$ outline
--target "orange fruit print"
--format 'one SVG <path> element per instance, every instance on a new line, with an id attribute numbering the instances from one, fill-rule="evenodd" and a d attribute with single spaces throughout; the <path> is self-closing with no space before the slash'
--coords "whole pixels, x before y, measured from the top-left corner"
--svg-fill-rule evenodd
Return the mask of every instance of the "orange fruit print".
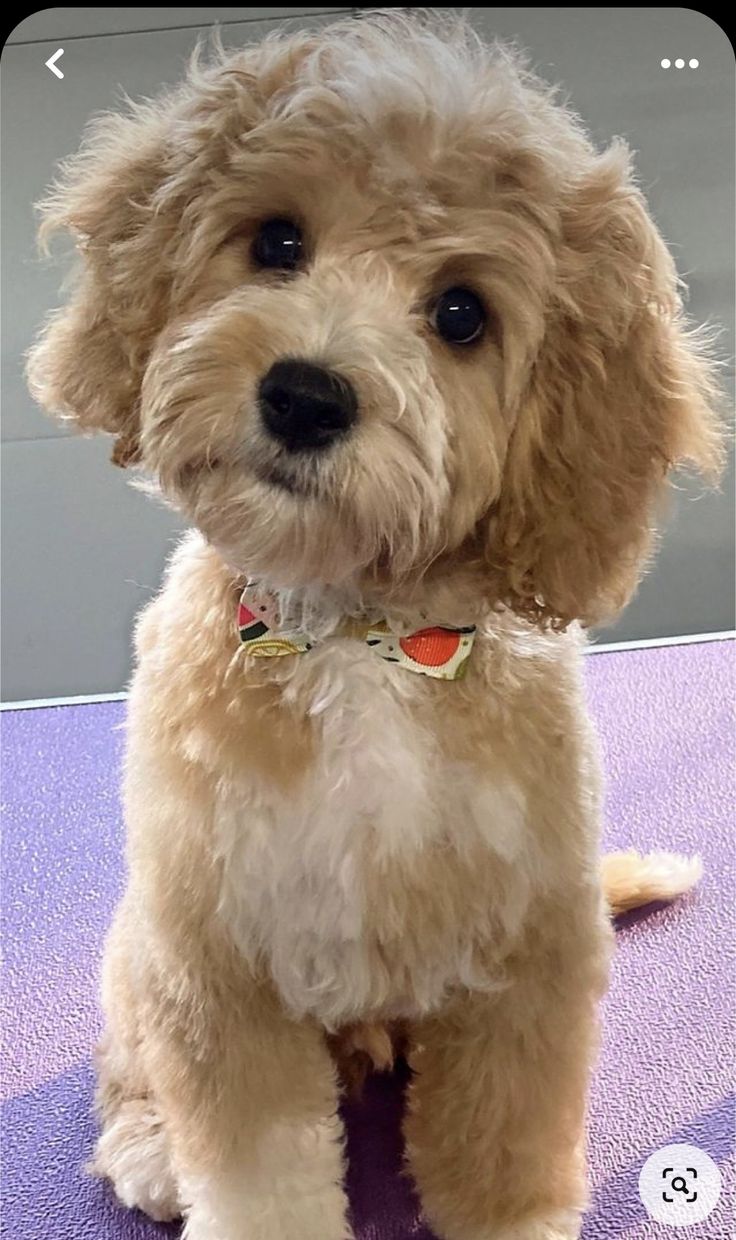
<path id="1" fill-rule="evenodd" d="M 401 638 L 399 644 L 404 653 L 417 663 L 426 666 L 439 667 L 448 662 L 458 650 L 460 645 L 460 634 L 441 628 L 428 628 L 417 632 L 407 637 Z"/>

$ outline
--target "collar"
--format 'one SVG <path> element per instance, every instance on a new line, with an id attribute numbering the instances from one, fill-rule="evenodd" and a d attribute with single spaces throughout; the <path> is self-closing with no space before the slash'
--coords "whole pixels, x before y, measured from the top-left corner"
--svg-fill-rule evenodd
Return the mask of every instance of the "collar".
<path id="1" fill-rule="evenodd" d="M 357 636 L 381 658 L 423 675 L 445 680 L 457 680 L 464 677 L 476 630 L 475 626 L 459 627 L 437 625 L 406 633 L 394 631 L 383 621 L 359 628 Z M 248 581 L 242 593 L 238 606 L 237 623 L 242 647 L 249 657 L 278 657 L 307 653 L 317 644 L 309 635 L 297 628 L 283 627 L 277 597 L 264 589 L 256 582 Z"/>

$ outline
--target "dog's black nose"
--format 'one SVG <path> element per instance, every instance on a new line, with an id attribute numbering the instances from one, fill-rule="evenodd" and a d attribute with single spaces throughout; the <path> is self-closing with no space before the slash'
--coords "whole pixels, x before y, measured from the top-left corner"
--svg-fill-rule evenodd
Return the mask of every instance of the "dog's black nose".
<path id="1" fill-rule="evenodd" d="M 290 360 L 276 362 L 260 383 L 259 396 L 262 420 L 268 431 L 291 451 L 311 450 L 326 447 L 349 430 L 357 419 L 357 400 L 354 390 L 347 380 L 327 370 L 305 361 Z"/>

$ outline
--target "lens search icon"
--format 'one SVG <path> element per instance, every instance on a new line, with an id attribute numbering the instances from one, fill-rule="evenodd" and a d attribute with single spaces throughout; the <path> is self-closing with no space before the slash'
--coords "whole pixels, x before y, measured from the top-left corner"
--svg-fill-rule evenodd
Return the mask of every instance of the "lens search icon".
<path id="1" fill-rule="evenodd" d="M 655 1221 L 674 1227 L 686 1227 L 704 1220 L 709 1216 L 717 1203 L 721 1192 L 721 1175 L 718 1167 L 706 1152 L 694 1146 L 685 1143 L 670 1145 L 656 1151 L 644 1163 L 639 1176 L 639 1196 L 648 1213 Z"/>

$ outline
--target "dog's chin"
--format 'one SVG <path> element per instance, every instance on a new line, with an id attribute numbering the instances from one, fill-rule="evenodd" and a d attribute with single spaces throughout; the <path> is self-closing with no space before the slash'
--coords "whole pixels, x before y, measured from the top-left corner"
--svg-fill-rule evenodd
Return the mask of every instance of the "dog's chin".
<path id="1" fill-rule="evenodd" d="M 265 579 L 287 590 L 322 585 L 333 587 L 379 577 L 403 578 L 425 554 L 408 517 L 405 535 L 385 526 L 385 504 L 367 504 L 354 473 L 349 487 L 343 462 L 338 457 L 259 450 L 260 446 L 246 456 L 213 455 L 206 464 L 186 470 L 186 486 L 178 488 L 172 500 L 232 567 L 250 577 Z"/>
<path id="2" fill-rule="evenodd" d="M 179 493 L 177 506 L 199 529 L 206 539 L 239 574 L 267 581 L 282 589 L 300 589 L 321 583 L 336 584 L 353 576 L 369 554 L 348 514 L 336 520 L 336 501 L 327 494 L 321 494 L 306 471 L 294 470 L 276 460 L 238 467 L 231 462 L 202 472 L 184 496 Z"/>

